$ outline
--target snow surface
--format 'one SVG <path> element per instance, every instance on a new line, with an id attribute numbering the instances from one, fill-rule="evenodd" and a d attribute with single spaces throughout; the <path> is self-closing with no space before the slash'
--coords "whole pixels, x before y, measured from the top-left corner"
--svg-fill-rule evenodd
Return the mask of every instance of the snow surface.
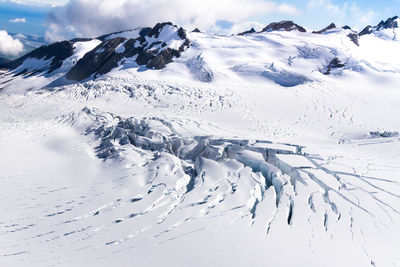
<path id="1" fill-rule="evenodd" d="M 1 72 L 0 111 L 0 192 L 0 266 L 111 266 L 345 266 L 399 266 L 400 250 L 400 136 L 400 109 L 398 50 L 400 43 L 363 35 L 358 48 L 347 36 L 344 30 L 321 35 L 293 32 L 274 32 L 230 37 L 190 33 L 192 47 L 161 71 L 143 70 L 134 65 L 122 65 L 94 81 L 42 89 L 53 77 L 13 77 L 11 73 Z M 332 71 L 332 75 L 324 75 L 322 71 L 333 58 L 339 58 L 346 66 Z"/>
<path id="2" fill-rule="evenodd" d="M 111 34 L 104 39 L 106 40 L 110 40 L 117 37 L 120 37 L 128 39 L 135 39 L 139 37 L 141 35 L 139 35 L 141 28 L 140 28 L 138 29 L 137 29 L 126 31 Z"/>

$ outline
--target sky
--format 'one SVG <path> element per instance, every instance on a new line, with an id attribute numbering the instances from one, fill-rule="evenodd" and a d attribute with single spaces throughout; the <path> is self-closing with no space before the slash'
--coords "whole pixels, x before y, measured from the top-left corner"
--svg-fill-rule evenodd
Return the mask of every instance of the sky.
<path id="1" fill-rule="evenodd" d="M 309 29 L 315 30 L 323 28 L 332 22 L 340 26 L 348 25 L 355 29 L 360 30 L 369 24 L 376 25 L 380 20 L 400 14 L 400 0 L 383 0 L 379 1 L 365 0 L 356 0 L 352 1 L 342 0 L 287 0 L 283 1 L 275 0 L 156 0 L 0 0 L 0 31 L 30 35 L 45 36 L 49 42 L 81 36 L 92 37 L 111 32 L 146 26 L 151 26 L 160 21 L 170 21 L 189 30 L 196 27 L 204 31 L 228 34 L 247 30 L 254 26 L 259 29 L 272 21 L 291 20 Z"/>

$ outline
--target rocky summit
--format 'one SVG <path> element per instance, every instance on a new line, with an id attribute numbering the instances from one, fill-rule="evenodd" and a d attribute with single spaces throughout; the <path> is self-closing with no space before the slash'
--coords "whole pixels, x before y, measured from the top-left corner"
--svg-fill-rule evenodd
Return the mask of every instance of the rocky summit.
<path id="1" fill-rule="evenodd" d="M 296 24 L 292 21 L 283 21 L 279 22 L 274 22 L 266 26 L 266 27 L 262 29 L 262 32 L 278 31 L 282 30 L 287 31 L 293 31 L 306 32 L 306 29 Z"/>

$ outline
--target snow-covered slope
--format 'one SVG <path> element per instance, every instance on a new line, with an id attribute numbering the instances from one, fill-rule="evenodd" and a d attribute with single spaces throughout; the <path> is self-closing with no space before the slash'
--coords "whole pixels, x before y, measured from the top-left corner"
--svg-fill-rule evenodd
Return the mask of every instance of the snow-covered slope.
<path id="1" fill-rule="evenodd" d="M 0 162 L 0 266 L 111 266 L 310 266 L 399 266 L 400 180 L 400 118 L 396 115 L 400 108 L 398 41 L 385 39 L 375 34 L 357 35 L 358 45 L 351 36 L 356 33 L 349 28 L 328 27 L 320 32 L 303 32 L 288 22 L 270 24 L 268 30 L 232 36 L 217 36 L 198 32 L 186 33 L 170 24 L 107 35 L 91 40 L 74 40 L 64 43 L 70 52 L 62 59 L 61 55 L 50 56 L 48 46 L 46 56 L 25 58 L 19 66 L 0 72 L 0 152 L 4 156 Z M 152 68 L 148 64 L 157 57 L 164 60 L 162 68 Z M 180 51 L 166 62 L 163 51 Z M 83 70 L 84 79 L 67 79 Z M 143 65 L 138 59 L 142 54 L 150 55 Z"/>

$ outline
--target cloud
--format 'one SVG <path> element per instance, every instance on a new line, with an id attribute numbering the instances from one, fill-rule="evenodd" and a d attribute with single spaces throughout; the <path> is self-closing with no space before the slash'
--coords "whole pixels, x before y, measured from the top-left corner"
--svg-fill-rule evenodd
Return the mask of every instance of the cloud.
<path id="1" fill-rule="evenodd" d="M 250 30 L 252 28 L 253 28 L 257 31 L 261 31 L 266 25 L 261 24 L 257 22 L 245 22 L 241 23 L 238 23 L 232 26 L 227 32 L 227 34 L 236 34 Z"/>
<path id="2" fill-rule="evenodd" d="M 23 45 L 19 40 L 15 39 L 6 32 L 7 31 L 0 30 L 0 54 L 2 54 L 6 56 L 16 56 L 22 52 L 23 52 Z"/>
<path id="3" fill-rule="evenodd" d="M 336 16 L 338 13 L 342 13 L 342 8 L 337 5 L 333 4 L 330 0 L 310 0 L 308 4 L 308 8 L 314 9 L 318 9 L 322 8 L 330 12 L 336 13 Z"/>
<path id="4" fill-rule="evenodd" d="M 152 26 L 159 22 L 170 21 L 189 30 L 193 29 L 197 27 L 204 31 L 209 31 L 218 30 L 217 21 L 227 21 L 233 24 L 242 23 L 254 16 L 273 14 L 297 14 L 298 10 L 293 6 L 286 4 L 279 4 L 275 2 L 263 0 L 147 0 L 100 0 L 96 1 L 90 0 L 72 0 L 64 6 L 52 9 L 48 17 L 48 23 L 49 27 L 46 33 L 46 37 L 49 41 L 53 41 L 76 36 L 89 36 L 93 37 L 107 33 L 140 27 L 148 26 Z"/>
<path id="5" fill-rule="evenodd" d="M 318 12 L 323 15 L 325 20 L 333 21 L 339 24 L 349 24 L 356 29 L 360 30 L 361 29 L 369 24 L 375 24 L 380 14 L 373 10 L 369 10 L 363 9 L 358 5 L 354 2 L 344 2 L 340 4 L 336 4 L 333 0 L 309 0 L 307 7 L 311 13 Z"/>
<path id="6" fill-rule="evenodd" d="M 27 23 L 27 22 L 26 18 L 14 18 L 16 19 L 11 19 L 10 22 L 13 23 Z"/>

